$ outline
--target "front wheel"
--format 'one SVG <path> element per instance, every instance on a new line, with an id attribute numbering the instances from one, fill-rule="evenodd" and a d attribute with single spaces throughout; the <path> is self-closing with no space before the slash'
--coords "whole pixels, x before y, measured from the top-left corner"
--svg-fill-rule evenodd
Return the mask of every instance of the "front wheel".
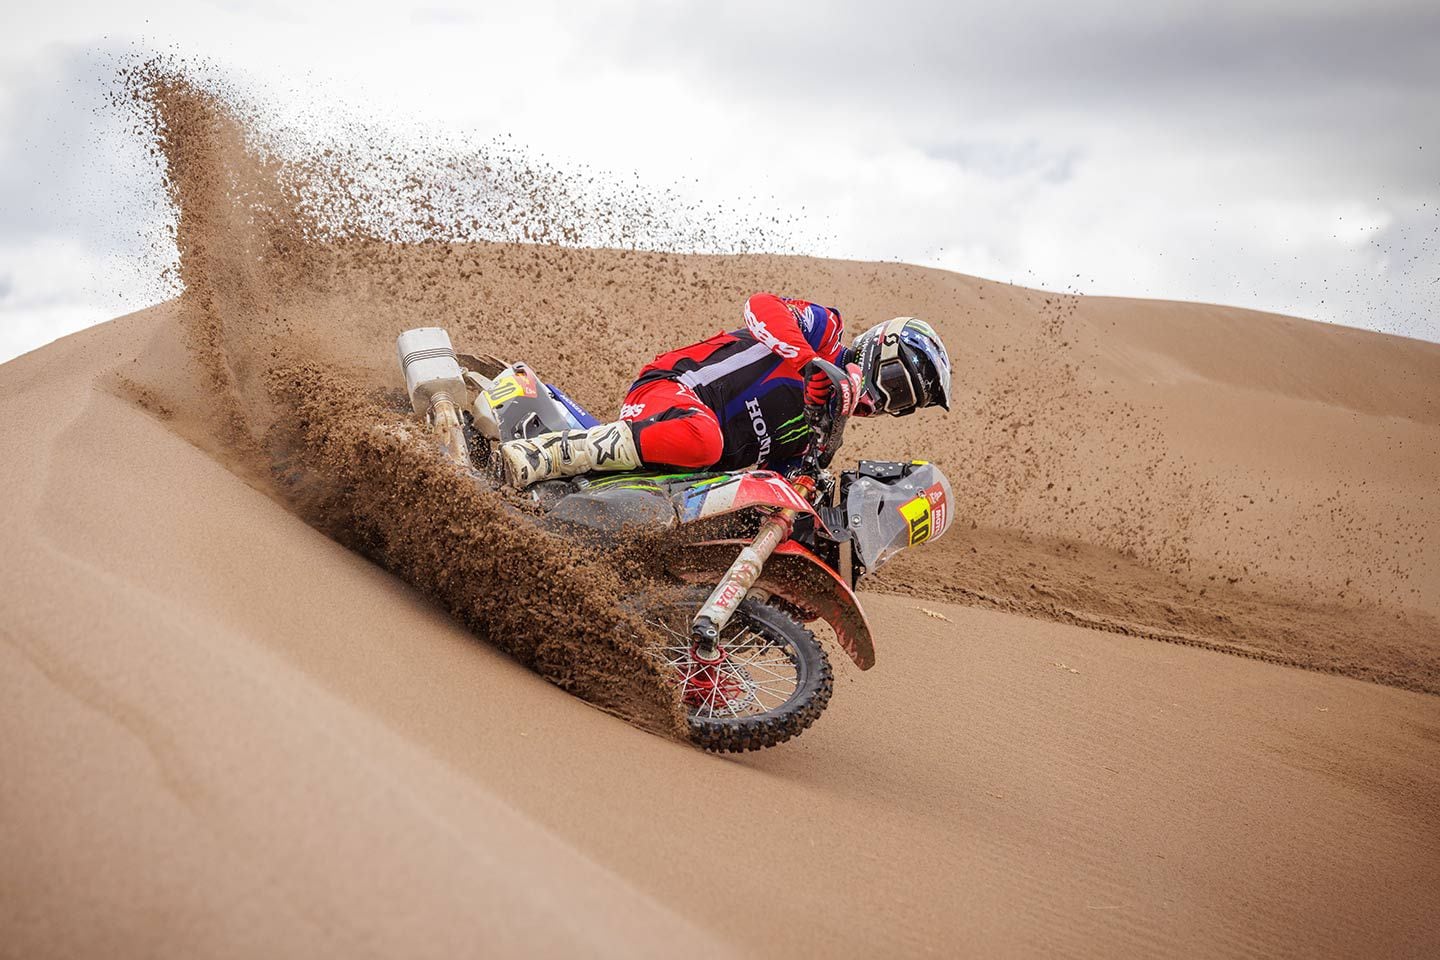
<path id="1" fill-rule="evenodd" d="M 664 632 L 665 644 L 651 651 L 680 692 L 686 706 L 692 742 L 709 751 L 736 752 L 761 749 L 785 742 L 809 727 L 826 707 L 833 691 L 833 674 L 827 655 L 812 633 L 786 612 L 753 599 L 745 599 L 719 636 L 720 661 L 709 665 L 693 658 L 686 617 L 672 616 Z M 684 609 L 692 615 L 698 601 Z"/>

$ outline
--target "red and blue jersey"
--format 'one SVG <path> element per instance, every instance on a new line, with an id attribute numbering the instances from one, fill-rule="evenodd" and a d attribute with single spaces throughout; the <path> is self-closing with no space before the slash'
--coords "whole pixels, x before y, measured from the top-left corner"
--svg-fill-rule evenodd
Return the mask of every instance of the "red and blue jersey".
<path id="1" fill-rule="evenodd" d="M 761 292 L 749 298 L 744 307 L 744 328 L 718 334 L 698 343 L 660 355 L 642 369 L 630 393 L 658 380 L 672 380 L 685 387 L 718 418 L 723 435 L 723 451 L 715 466 L 728 470 L 756 465 L 778 466 L 800 455 L 809 439 L 804 414 L 805 388 L 803 369 L 816 356 L 843 366 L 842 318 L 836 309 Z"/>

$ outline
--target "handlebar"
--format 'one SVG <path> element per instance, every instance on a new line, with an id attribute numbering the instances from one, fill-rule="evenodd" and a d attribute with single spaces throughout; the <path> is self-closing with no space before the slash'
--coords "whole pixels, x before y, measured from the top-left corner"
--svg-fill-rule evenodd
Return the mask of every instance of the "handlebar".
<path id="1" fill-rule="evenodd" d="M 821 406 L 806 406 L 805 415 L 812 439 L 802 458 L 800 472 L 817 477 L 829 464 L 839 444 L 848 416 L 834 412 L 832 403 Z M 803 371 L 807 378 L 817 372 L 824 373 L 832 382 L 836 390 L 840 390 L 840 384 L 848 380 L 848 375 L 837 366 L 817 356 L 807 363 Z"/>

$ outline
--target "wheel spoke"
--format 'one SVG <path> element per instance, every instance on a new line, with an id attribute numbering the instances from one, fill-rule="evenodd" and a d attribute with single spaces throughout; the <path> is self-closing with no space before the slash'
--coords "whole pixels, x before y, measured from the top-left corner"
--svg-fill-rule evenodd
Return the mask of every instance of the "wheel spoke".
<path id="1" fill-rule="evenodd" d="M 695 716 L 709 719 L 724 718 L 737 719 L 751 715 L 762 715 L 783 706 L 800 688 L 798 655 L 788 640 L 770 637 L 741 618 L 727 625 L 718 641 L 724 657 L 719 664 L 707 668 L 693 660 L 691 638 L 677 631 L 661 620 L 647 621 L 671 641 L 650 649 L 651 655 L 670 677 L 670 682 L 688 696 L 692 693 L 699 696 L 690 709 Z M 695 687 L 702 684 L 709 686 L 703 692 Z"/>

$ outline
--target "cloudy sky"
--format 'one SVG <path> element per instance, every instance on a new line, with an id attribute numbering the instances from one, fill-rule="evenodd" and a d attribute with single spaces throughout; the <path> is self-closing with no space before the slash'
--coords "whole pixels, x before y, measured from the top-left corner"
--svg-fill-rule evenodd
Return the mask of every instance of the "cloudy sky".
<path id="1" fill-rule="evenodd" d="M 439 131 L 476 145 L 505 134 L 557 165 L 583 165 L 750 212 L 773 208 L 796 230 L 795 246 L 817 254 L 918 263 L 1058 290 L 1223 302 L 1440 340 L 1440 7 L 1434 0 L 1115 2 L 1111 0 L 722 3 L 607 0 L 405 6 L 394 2 L 153 2 L 54 0 L 0 10 L 0 360 L 166 294 L 155 279 L 174 253 L 159 242 L 158 183 L 123 120 L 103 106 L 108 81 L 121 57 L 154 50 L 208 59 L 255 97 L 308 124 L 326 116 L 368 120 L 403 136 Z"/>

